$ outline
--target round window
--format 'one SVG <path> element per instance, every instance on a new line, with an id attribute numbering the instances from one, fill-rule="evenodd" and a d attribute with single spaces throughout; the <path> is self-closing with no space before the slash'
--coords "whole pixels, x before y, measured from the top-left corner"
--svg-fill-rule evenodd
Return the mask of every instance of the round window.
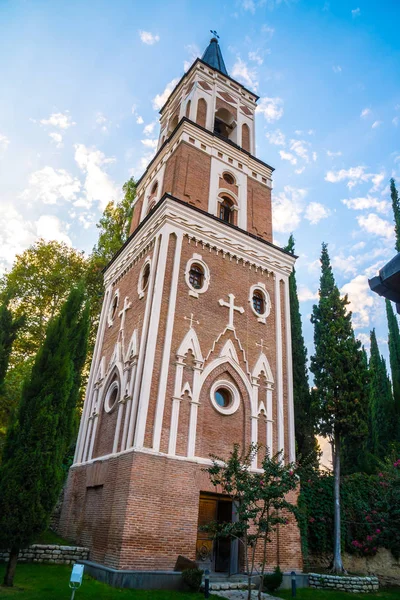
<path id="1" fill-rule="evenodd" d="M 118 382 L 115 378 L 110 385 L 107 391 L 104 403 L 104 409 L 107 413 L 111 412 L 117 403 L 119 395 L 119 386 Z"/>
<path id="2" fill-rule="evenodd" d="M 235 184 L 235 180 L 233 176 L 229 173 L 224 173 L 223 176 L 224 181 L 230 185 L 234 185 Z"/>
<path id="3" fill-rule="evenodd" d="M 270 313 L 271 309 L 271 303 L 269 294 L 264 283 L 260 282 L 250 287 L 249 293 L 249 302 L 251 309 L 253 313 L 257 318 L 259 322 L 266 323 L 266 320 Z"/>
<path id="4" fill-rule="evenodd" d="M 113 325 L 114 319 L 116 315 L 119 302 L 119 290 L 116 290 L 112 299 L 110 303 L 108 312 L 107 317 L 108 326 L 110 327 Z"/>
<path id="5" fill-rule="evenodd" d="M 189 288 L 189 295 L 198 298 L 200 293 L 201 294 L 206 292 L 209 286 L 210 280 L 210 272 L 206 263 L 202 260 L 202 256 L 200 254 L 194 253 L 191 259 L 187 262 L 185 270 L 185 281 Z"/>
<path id="6" fill-rule="evenodd" d="M 223 408 L 228 408 L 232 401 L 232 397 L 231 393 L 228 389 L 224 388 L 221 387 L 216 390 L 214 394 L 215 400 L 218 405 L 219 406 Z"/>

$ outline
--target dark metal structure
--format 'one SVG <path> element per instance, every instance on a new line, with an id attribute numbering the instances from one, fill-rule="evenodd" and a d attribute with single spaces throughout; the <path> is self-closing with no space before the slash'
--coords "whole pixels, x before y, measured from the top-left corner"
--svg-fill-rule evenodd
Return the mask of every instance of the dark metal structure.
<path id="1" fill-rule="evenodd" d="M 397 313 L 400 313 L 400 252 L 395 256 L 385 265 L 381 268 L 378 275 L 370 279 L 369 282 L 370 289 L 376 293 L 396 303 Z"/>

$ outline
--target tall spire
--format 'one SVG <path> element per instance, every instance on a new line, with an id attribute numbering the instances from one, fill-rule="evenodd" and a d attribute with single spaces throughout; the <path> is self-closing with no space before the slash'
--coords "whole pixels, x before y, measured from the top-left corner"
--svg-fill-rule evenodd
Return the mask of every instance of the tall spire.
<path id="1" fill-rule="evenodd" d="M 218 37 L 215 31 L 210 31 L 213 35 L 210 41 L 209 45 L 205 51 L 202 57 L 202 61 L 206 63 L 212 67 L 218 70 L 228 76 L 228 74 L 222 55 L 218 42 Z"/>

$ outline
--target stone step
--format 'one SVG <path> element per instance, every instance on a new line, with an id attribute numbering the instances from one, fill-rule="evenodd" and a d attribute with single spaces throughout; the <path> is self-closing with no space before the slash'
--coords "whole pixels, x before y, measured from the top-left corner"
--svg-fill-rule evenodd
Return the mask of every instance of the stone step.
<path id="1" fill-rule="evenodd" d="M 243 581 L 235 582 L 230 582 L 222 581 L 218 582 L 214 581 L 210 581 L 210 591 L 235 590 L 242 590 L 247 589 L 247 582 Z M 255 584 L 252 584 L 252 589 L 255 589 Z M 204 589 L 204 583 L 201 588 Z"/>

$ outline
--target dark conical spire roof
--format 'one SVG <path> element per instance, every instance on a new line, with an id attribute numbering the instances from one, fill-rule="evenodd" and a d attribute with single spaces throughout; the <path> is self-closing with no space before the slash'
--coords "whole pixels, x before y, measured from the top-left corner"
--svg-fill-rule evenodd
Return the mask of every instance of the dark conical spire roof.
<path id="1" fill-rule="evenodd" d="M 202 61 L 204 62 L 228 76 L 228 74 L 217 39 L 216 37 L 212 37 L 209 44 L 202 57 Z"/>

